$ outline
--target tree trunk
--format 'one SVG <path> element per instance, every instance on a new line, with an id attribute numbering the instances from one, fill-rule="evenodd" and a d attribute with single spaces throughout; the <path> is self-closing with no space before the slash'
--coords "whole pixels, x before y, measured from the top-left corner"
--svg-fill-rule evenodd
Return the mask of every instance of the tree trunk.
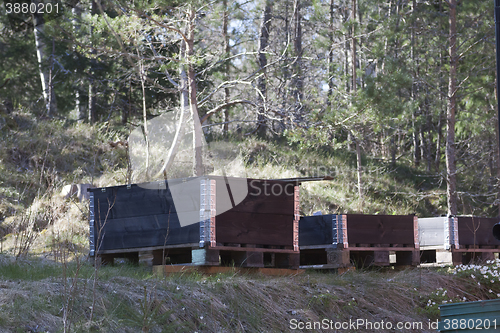
<path id="1" fill-rule="evenodd" d="M 56 108 L 55 99 L 52 95 L 53 95 L 53 91 L 50 87 L 50 78 L 49 71 L 44 67 L 49 67 L 47 61 L 48 63 L 48 57 L 46 51 L 46 45 L 44 39 L 44 26 L 45 22 L 44 21 L 43 14 L 37 12 L 33 14 L 34 28 L 34 33 L 39 70 L 39 74 L 41 79 L 42 90 L 47 116 L 51 116 L 57 112 Z M 35 5 L 39 3 L 38 1 L 34 1 Z"/>
<path id="2" fill-rule="evenodd" d="M 75 92 L 74 101 L 75 99 L 75 107 L 74 112 L 76 119 L 80 122 L 85 120 L 85 114 L 86 116 L 85 108 L 81 100 L 80 90 L 81 86 L 79 78 L 81 73 L 77 68 L 74 72 L 77 78 L 77 81 L 74 88 Z M 73 34 L 78 37 L 80 30 L 80 26 L 82 10 L 80 6 L 77 3 L 72 9 L 73 21 L 72 19 L 73 30 Z M 73 46 L 73 51 L 76 51 L 76 46 Z"/>
<path id="3" fill-rule="evenodd" d="M 301 7 L 300 0 L 294 0 L 294 37 L 293 42 L 295 59 L 294 59 L 292 88 L 295 102 L 295 119 L 301 122 L 302 116 L 301 108 L 302 110 L 303 89 L 302 64 L 302 29 L 300 9 Z"/>
<path id="4" fill-rule="evenodd" d="M 266 102 L 267 89 L 266 82 L 266 76 L 267 56 L 266 58 L 265 50 L 268 44 L 271 20 L 271 16 L 272 2 L 269 0 L 265 0 L 261 21 L 258 48 L 258 54 L 259 66 L 261 70 L 258 81 L 258 88 L 257 99 L 261 101 L 262 105 L 258 109 L 258 132 L 259 136 L 264 137 L 266 134 L 266 118 L 264 105 Z"/>
<path id="5" fill-rule="evenodd" d="M 418 92 L 419 87 L 417 82 L 418 70 L 418 66 L 416 58 L 416 19 L 416 0 L 412 0 L 412 6 L 413 14 L 412 18 L 411 41 L 411 52 L 412 64 L 414 65 L 413 72 L 413 82 L 411 92 L 411 97 L 414 102 L 417 98 Z M 418 130 L 417 119 L 417 109 L 412 114 L 412 124 L 413 130 L 412 134 L 413 146 L 413 158 L 414 166 L 418 167 L 420 163 L 420 158 Z"/>
<path id="6" fill-rule="evenodd" d="M 198 111 L 197 98 L 197 89 L 196 85 L 194 63 L 193 59 L 194 51 L 194 33 L 196 22 L 196 10 L 190 5 L 187 31 L 187 37 L 186 48 L 188 67 L 188 77 L 189 101 L 191 116 L 193 123 L 193 134 L 194 162 L 194 176 L 202 176 L 204 173 L 203 158 L 204 138 Z"/>
<path id="7" fill-rule="evenodd" d="M 455 150 L 455 118 L 457 106 L 456 101 L 456 74 L 457 70 L 456 39 L 456 18 L 457 0 L 449 0 L 449 48 L 450 66 L 448 92 L 447 119 L 447 129 L 446 152 L 447 184 L 447 193 L 448 215 L 457 215 L 456 171 Z"/>
<path id="8" fill-rule="evenodd" d="M 179 82 L 180 104 L 180 116 L 176 127 L 176 131 L 170 148 L 167 154 L 162 167 L 155 177 L 156 178 L 163 174 L 164 178 L 167 179 L 167 174 L 174 161 L 180 146 L 182 140 L 186 132 L 186 128 L 189 123 L 190 102 L 189 99 L 189 86 L 188 75 L 186 69 L 188 60 L 187 49 L 187 42 L 182 38 L 181 40 L 179 54 Z"/>
<path id="9" fill-rule="evenodd" d="M 351 43 L 352 49 L 351 59 L 352 59 L 352 96 L 353 100 L 357 94 L 356 61 L 357 63 L 356 54 L 356 43 L 355 32 L 356 10 L 356 0 L 352 0 L 352 6 L 351 10 L 352 20 L 352 39 Z M 360 138 L 353 135 L 355 142 L 357 165 L 358 194 L 360 202 L 360 212 L 363 212 L 364 202 L 362 186 L 362 164 L 361 155 Z"/>
<path id="10" fill-rule="evenodd" d="M 356 0 L 352 0 L 352 40 L 351 45 L 352 49 L 351 53 L 352 59 L 352 87 L 355 97 L 356 93 L 357 86 L 356 67 L 357 60 L 356 57 L 356 41 L 355 32 L 356 10 Z"/>
<path id="11" fill-rule="evenodd" d="M 88 102 L 88 120 L 91 125 L 96 121 L 96 94 L 97 92 L 95 79 L 94 75 L 94 71 L 93 66 L 94 68 L 95 59 L 91 59 L 90 64 L 91 62 L 90 77 L 89 81 Z M 93 15 L 97 14 L 97 3 L 93 0 L 91 2 L 91 14 Z M 91 25 L 90 30 L 91 40 L 92 38 L 93 28 Z M 95 54 L 95 51 L 90 52 Z"/>
<path id="12" fill-rule="evenodd" d="M 329 40 L 330 42 L 328 54 L 328 91 L 327 95 L 326 108 L 330 108 L 332 101 L 332 97 L 334 86 L 333 80 L 334 72 L 334 51 L 333 53 L 334 47 L 334 0 L 330 0 L 329 15 L 330 15 L 329 20 Z"/>
<path id="13" fill-rule="evenodd" d="M 223 32 L 222 30 L 223 36 L 223 53 L 225 54 L 225 58 L 228 59 L 230 55 L 230 51 L 228 29 L 228 7 L 227 0 L 223 0 Z M 226 107 L 224 111 L 224 120 L 223 131 L 224 135 L 228 135 L 229 123 L 229 107 Z M 225 61 L 224 76 L 224 80 L 228 81 L 229 77 L 230 63 L 229 59 Z M 224 91 L 224 103 L 228 104 L 230 97 L 229 88 L 225 86 Z"/>
<path id="14" fill-rule="evenodd" d="M 150 139 L 147 120 L 146 97 L 145 86 L 146 74 L 145 74 L 143 61 L 141 58 L 139 66 L 139 72 L 141 84 L 142 91 L 143 121 L 144 136 L 146 144 L 146 177 L 147 181 L 151 181 L 150 176 L 149 163 L 150 165 Z"/>
<path id="15" fill-rule="evenodd" d="M 287 86 L 290 79 L 289 60 L 288 48 L 291 34 L 290 28 L 289 15 L 289 7 L 290 1 L 286 0 L 285 3 L 284 24 L 285 24 L 284 30 L 285 34 L 285 45 L 282 55 L 283 53 L 284 58 L 282 68 L 282 83 L 280 91 L 281 93 L 281 107 L 284 112 L 284 116 L 281 121 L 281 130 L 291 128 L 291 117 L 286 114 L 287 107 L 288 101 L 288 95 L 289 91 Z"/>

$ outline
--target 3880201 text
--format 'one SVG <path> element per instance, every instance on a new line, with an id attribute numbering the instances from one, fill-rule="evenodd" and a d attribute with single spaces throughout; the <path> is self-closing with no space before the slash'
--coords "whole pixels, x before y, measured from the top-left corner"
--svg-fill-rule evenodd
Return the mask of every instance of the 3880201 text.
<path id="1" fill-rule="evenodd" d="M 60 4 L 56 2 L 54 3 L 49 2 L 45 3 L 41 2 L 40 3 L 28 2 L 19 2 L 15 1 L 15 2 L 4 2 L 6 14 L 50 14 L 54 13 L 58 14 L 60 11 Z"/>
<path id="2" fill-rule="evenodd" d="M 497 320 L 483 319 L 479 318 L 475 319 L 446 319 L 442 321 L 443 329 L 449 330 L 450 329 L 464 329 L 483 330 L 487 330 L 491 329 L 496 330 L 497 328 Z"/>

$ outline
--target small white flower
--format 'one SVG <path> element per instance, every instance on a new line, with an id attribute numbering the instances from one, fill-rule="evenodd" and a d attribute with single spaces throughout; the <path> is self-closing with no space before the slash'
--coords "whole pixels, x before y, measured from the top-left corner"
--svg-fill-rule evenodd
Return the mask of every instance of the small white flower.
<path id="1" fill-rule="evenodd" d="M 202 316 L 200 316 L 200 320 L 203 320 L 204 317 Z"/>

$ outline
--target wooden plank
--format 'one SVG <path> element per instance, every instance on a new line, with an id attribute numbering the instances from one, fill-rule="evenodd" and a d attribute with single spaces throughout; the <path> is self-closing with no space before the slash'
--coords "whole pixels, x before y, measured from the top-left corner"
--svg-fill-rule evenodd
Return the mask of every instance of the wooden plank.
<path id="1" fill-rule="evenodd" d="M 499 218 L 490 218 L 468 217 L 462 217 L 457 217 L 458 221 L 458 238 L 460 246 L 469 245 L 500 245 L 500 240 L 495 239 L 492 232 L 494 225 L 499 222 Z"/>
<path id="2" fill-rule="evenodd" d="M 322 244 L 320 245 L 316 245 L 300 246 L 300 251 L 307 250 L 320 249 L 335 248 L 337 247 L 331 244 Z"/>
<path id="3" fill-rule="evenodd" d="M 216 246 L 214 247 L 210 247 L 210 249 L 218 250 L 223 251 L 233 251 L 246 252 L 250 251 L 259 252 L 283 253 L 298 253 L 298 251 L 294 251 L 293 249 L 283 249 L 263 248 L 253 248 L 241 247 L 221 246 Z"/>
<path id="4" fill-rule="evenodd" d="M 216 217 L 216 238 L 217 242 L 226 243 L 256 244 L 267 245 L 286 245 L 293 246 L 293 215 L 262 214 L 256 213 L 249 213 L 245 214 L 236 212 L 228 211 Z"/>
<path id="5" fill-rule="evenodd" d="M 405 244 L 415 246 L 415 240 L 414 215 L 401 216 L 383 215 L 375 215 L 347 214 L 347 231 L 349 244 L 362 243 L 376 244 L 374 243 Z"/>
<path id="6" fill-rule="evenodd" d="M 451 251 L 459 253 L 458 252 L 464 253 L 467 252 L 474 252 L 478 253 L 483 252 L 500 253 L 500 249 L 496 248 L 497 249 L 493 249 L 473 248 L 463 248 L 459 249 L 454 249 Z"/>
<path id="7" fill-rule="evenodd" d="M 96 219 L 99 218 L 102 220 L 109 219 L 143 216 L 146 211 L 150 215 L 155 215 L 172 213 L 176 212 L 172 197 L 168 190 L 157 190 L 145 189 L 137 186 L 133 186 L 129 189 L 123 188 L 112 188 L 104 192 L 95 192 L 95 205 Z M 192 210 L 197 210 L 194 206 Z"/>
<path id="8" fill-rule="evenodd" d="M 416 249 L 413 247 L 358 247 L 350 246 L 349 249 L 353 251 L 412 251 Z"/>
<path id="9" fill-rule="evenodd" d="M 217 211 L 226 211 L 230 209 L 233 211 L 247 213 L 252 212 L 269 213 L 284 214 L 292 212 L 293 208 L 294 190 L 294 182 L 288 182 L 268 180 L 239 178 L 231 177 L 215 177 L 209 176 L 216 181 L 217 205 Z"/>
<path id="10" fill-rule="evenodd" d="M 106 250 L 102 250 L 97 253 L 102 254 L 124 253 L 125 253 L 129 252 L 134 251 L 151 251 L 164 249 L 168 250 L 169 249 L 184 248 L 189 249 L 198 247 L 199 243 L 187 243 L 185 244 L 180 244 L 161 246 L 150 247 L 134 248 L 118 249 Z"/>
<path id="11" fill-rule="evenodd" d="M 108 250 L 155 247 L 170 245 L 191 244 L 199 241 L 199 224 L 192 224 L 182 228 L 174 216 L 162 215 L 159 216 L 146 216 L 111 220 L 106 222 L 100 232 L 100 237 L 97 242 L 96 249 L 100 252 Z"/>

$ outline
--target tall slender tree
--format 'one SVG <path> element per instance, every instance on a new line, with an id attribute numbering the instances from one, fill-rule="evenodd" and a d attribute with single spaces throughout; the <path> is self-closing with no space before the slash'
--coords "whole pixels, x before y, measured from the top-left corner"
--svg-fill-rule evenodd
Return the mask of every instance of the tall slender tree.
<path id="1" fill-rule="evenodd" d="M 257 94 L 257 98 L 261 104 L 258 109 L 258 132 L 260 136 L 265 136 L 267 131 L 266 130 L 267 124 L 266 117 L 267 89 L 266 75 L 267 71 L 267 62 L 266 49 L 268 45 L 271 26 L 271 19 L 272 1 L 268 0 L 264 0 L 260 25 L 260 29 L 258 47 L 258 62 L 260 70 L 257 86 L 258 87 Z"/>
<path id="2" fill-rule="evenodd" d="M 451 215 L 456 215 L 458 210 L 457 201 L 457 192 L 456 188 L 457 184 L 456 171 L 455 134 L 455 119 L 457 107 L 457 86 L 456 81 L 458 57 L 457 56 L 457 30 L 456 26 L 457 18 L 457 0 L 448 0 L 449 10 L 449 63 L 450 67 L 449 71 L 448 94 L 447 117 L 446 162 L 446 170 L 448 214 Z"/>

